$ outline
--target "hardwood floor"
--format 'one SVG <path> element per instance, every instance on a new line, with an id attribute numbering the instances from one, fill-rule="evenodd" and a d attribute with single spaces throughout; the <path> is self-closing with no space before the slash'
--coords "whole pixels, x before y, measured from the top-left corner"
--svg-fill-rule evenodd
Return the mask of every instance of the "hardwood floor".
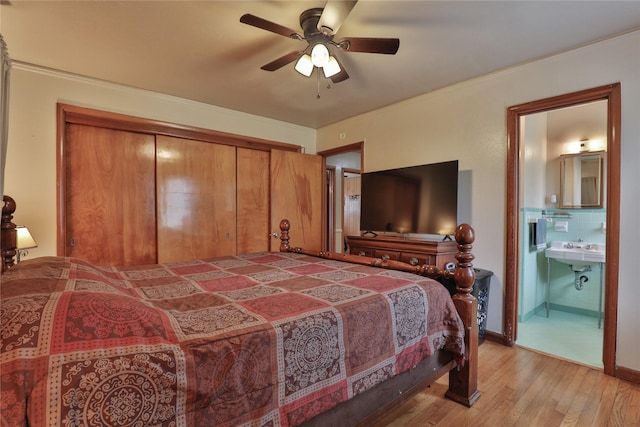
<path id="1" fill-rule="evenodd" d="M 640 426 L 640 385 L 604 375 L 602 371 L 567 361 L 551 357 L 519 347 L 508 347 L 486 341 L 479 349 L 479 388 L 482 395 L 472 408 L 466 408 L 444 398 L 447 387 L 447 377 L 442 378 L 429 388 L 415 396 L 376 423 L 374 427 L 391 426 L 403 427 L 442 426 L 510 426 L 543 427 L 564 426 L 618 426 L 623 427 Z"/>

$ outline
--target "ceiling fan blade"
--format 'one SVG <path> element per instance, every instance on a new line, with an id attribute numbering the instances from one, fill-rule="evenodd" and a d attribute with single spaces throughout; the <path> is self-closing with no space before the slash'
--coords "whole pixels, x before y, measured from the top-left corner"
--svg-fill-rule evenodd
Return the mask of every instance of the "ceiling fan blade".
<path id="1" fill-rule="evenodd" d="M 341 40 L 338 44 L 344 51 L 351 52 L 377 53 L 384 54 L 395 54 L 398 50 L 400 41 L 396 38 L 365 38 L 351 37 Z"/>
<path id="2" fill-rule="evenodd" d="M 298 51 L 293 51 L 269 63 L 262 66 L 261 69 L 268 71 L 274 71 L 290 63 L 299 58 L 302 52 Z"/>
<path id="3" fill-rule="evenodd" d="M 337 61 L 341 71 L 335 75 L 329 78 L 331 79 L 333 83 L 338 83 L 343 81 L 349 78 L 349 76 L 344 67 L 337 57 L 336 56 L 336 61 Z"/>
<path id="4" fill-rule="evenodd" d="M 328 0 L 325 6 L 316 28 L 321 32 L 325 34 L 335 35 L 344 21 L 351 11 L 357 2 L 357 0 L 350 1 Z"/>
<path id="5" fill-rule="evenodd" d="M 281 25 L 264 19 L 251 14 L 245 14 L 240 18 L 240 22 L 262 29 L 287 37 L 294 38 L 302 38 L 296 31 Z"/>

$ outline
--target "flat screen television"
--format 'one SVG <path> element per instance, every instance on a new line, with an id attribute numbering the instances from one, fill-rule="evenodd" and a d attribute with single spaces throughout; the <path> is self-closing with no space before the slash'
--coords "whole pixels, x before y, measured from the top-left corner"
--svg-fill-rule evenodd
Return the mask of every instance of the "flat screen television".
<path id="1" fill-rule="evenodd" d="M 362 232 L 414 234 L 441 235 L 447 236 L 454 233 L 457 222 L 458 160 L 364 173 L 361 178 L 361 203 L 360 228 Z"/>

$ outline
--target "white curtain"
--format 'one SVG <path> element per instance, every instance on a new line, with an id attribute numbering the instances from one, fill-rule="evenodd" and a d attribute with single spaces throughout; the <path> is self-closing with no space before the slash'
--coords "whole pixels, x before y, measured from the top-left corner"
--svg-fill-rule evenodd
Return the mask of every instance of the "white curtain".
<path id="1" fill-rule="evenodd" d="M 11 62 L 10 61 L 6 44 L 0 33 L 0 196 L 4 195 L 4 175 L 7 149 L 8 139 L 9 98 L 9 78 Z"/>

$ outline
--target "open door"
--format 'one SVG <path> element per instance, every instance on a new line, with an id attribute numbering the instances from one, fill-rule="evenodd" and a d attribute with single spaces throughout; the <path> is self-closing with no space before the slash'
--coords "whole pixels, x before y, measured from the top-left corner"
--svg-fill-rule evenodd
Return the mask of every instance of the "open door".
<path id="1" fill-rule="evenodd" d="M 361 172 L 352 170 L 343 170 L 342 186 L 343 190 L 343 212 L 342 216 L 343 220 L 342 228 L 344 237 L 356 235 L 360 235 L 361 189 Z"/>
<path id="2" fill-rule="evenodd" d="M 276 150 L 272 150 L 270 163 L 271 209 L 271 231 L 272 235 L 270 249 L 278 252 L 280 244 L 280 221 L 285 218 L 289 220 L 291 224 L 290 234 L 292 245 L 311 250 L 323 250 L 324 204 L 323 187 L 325 164 L 323 156 Z"/>

